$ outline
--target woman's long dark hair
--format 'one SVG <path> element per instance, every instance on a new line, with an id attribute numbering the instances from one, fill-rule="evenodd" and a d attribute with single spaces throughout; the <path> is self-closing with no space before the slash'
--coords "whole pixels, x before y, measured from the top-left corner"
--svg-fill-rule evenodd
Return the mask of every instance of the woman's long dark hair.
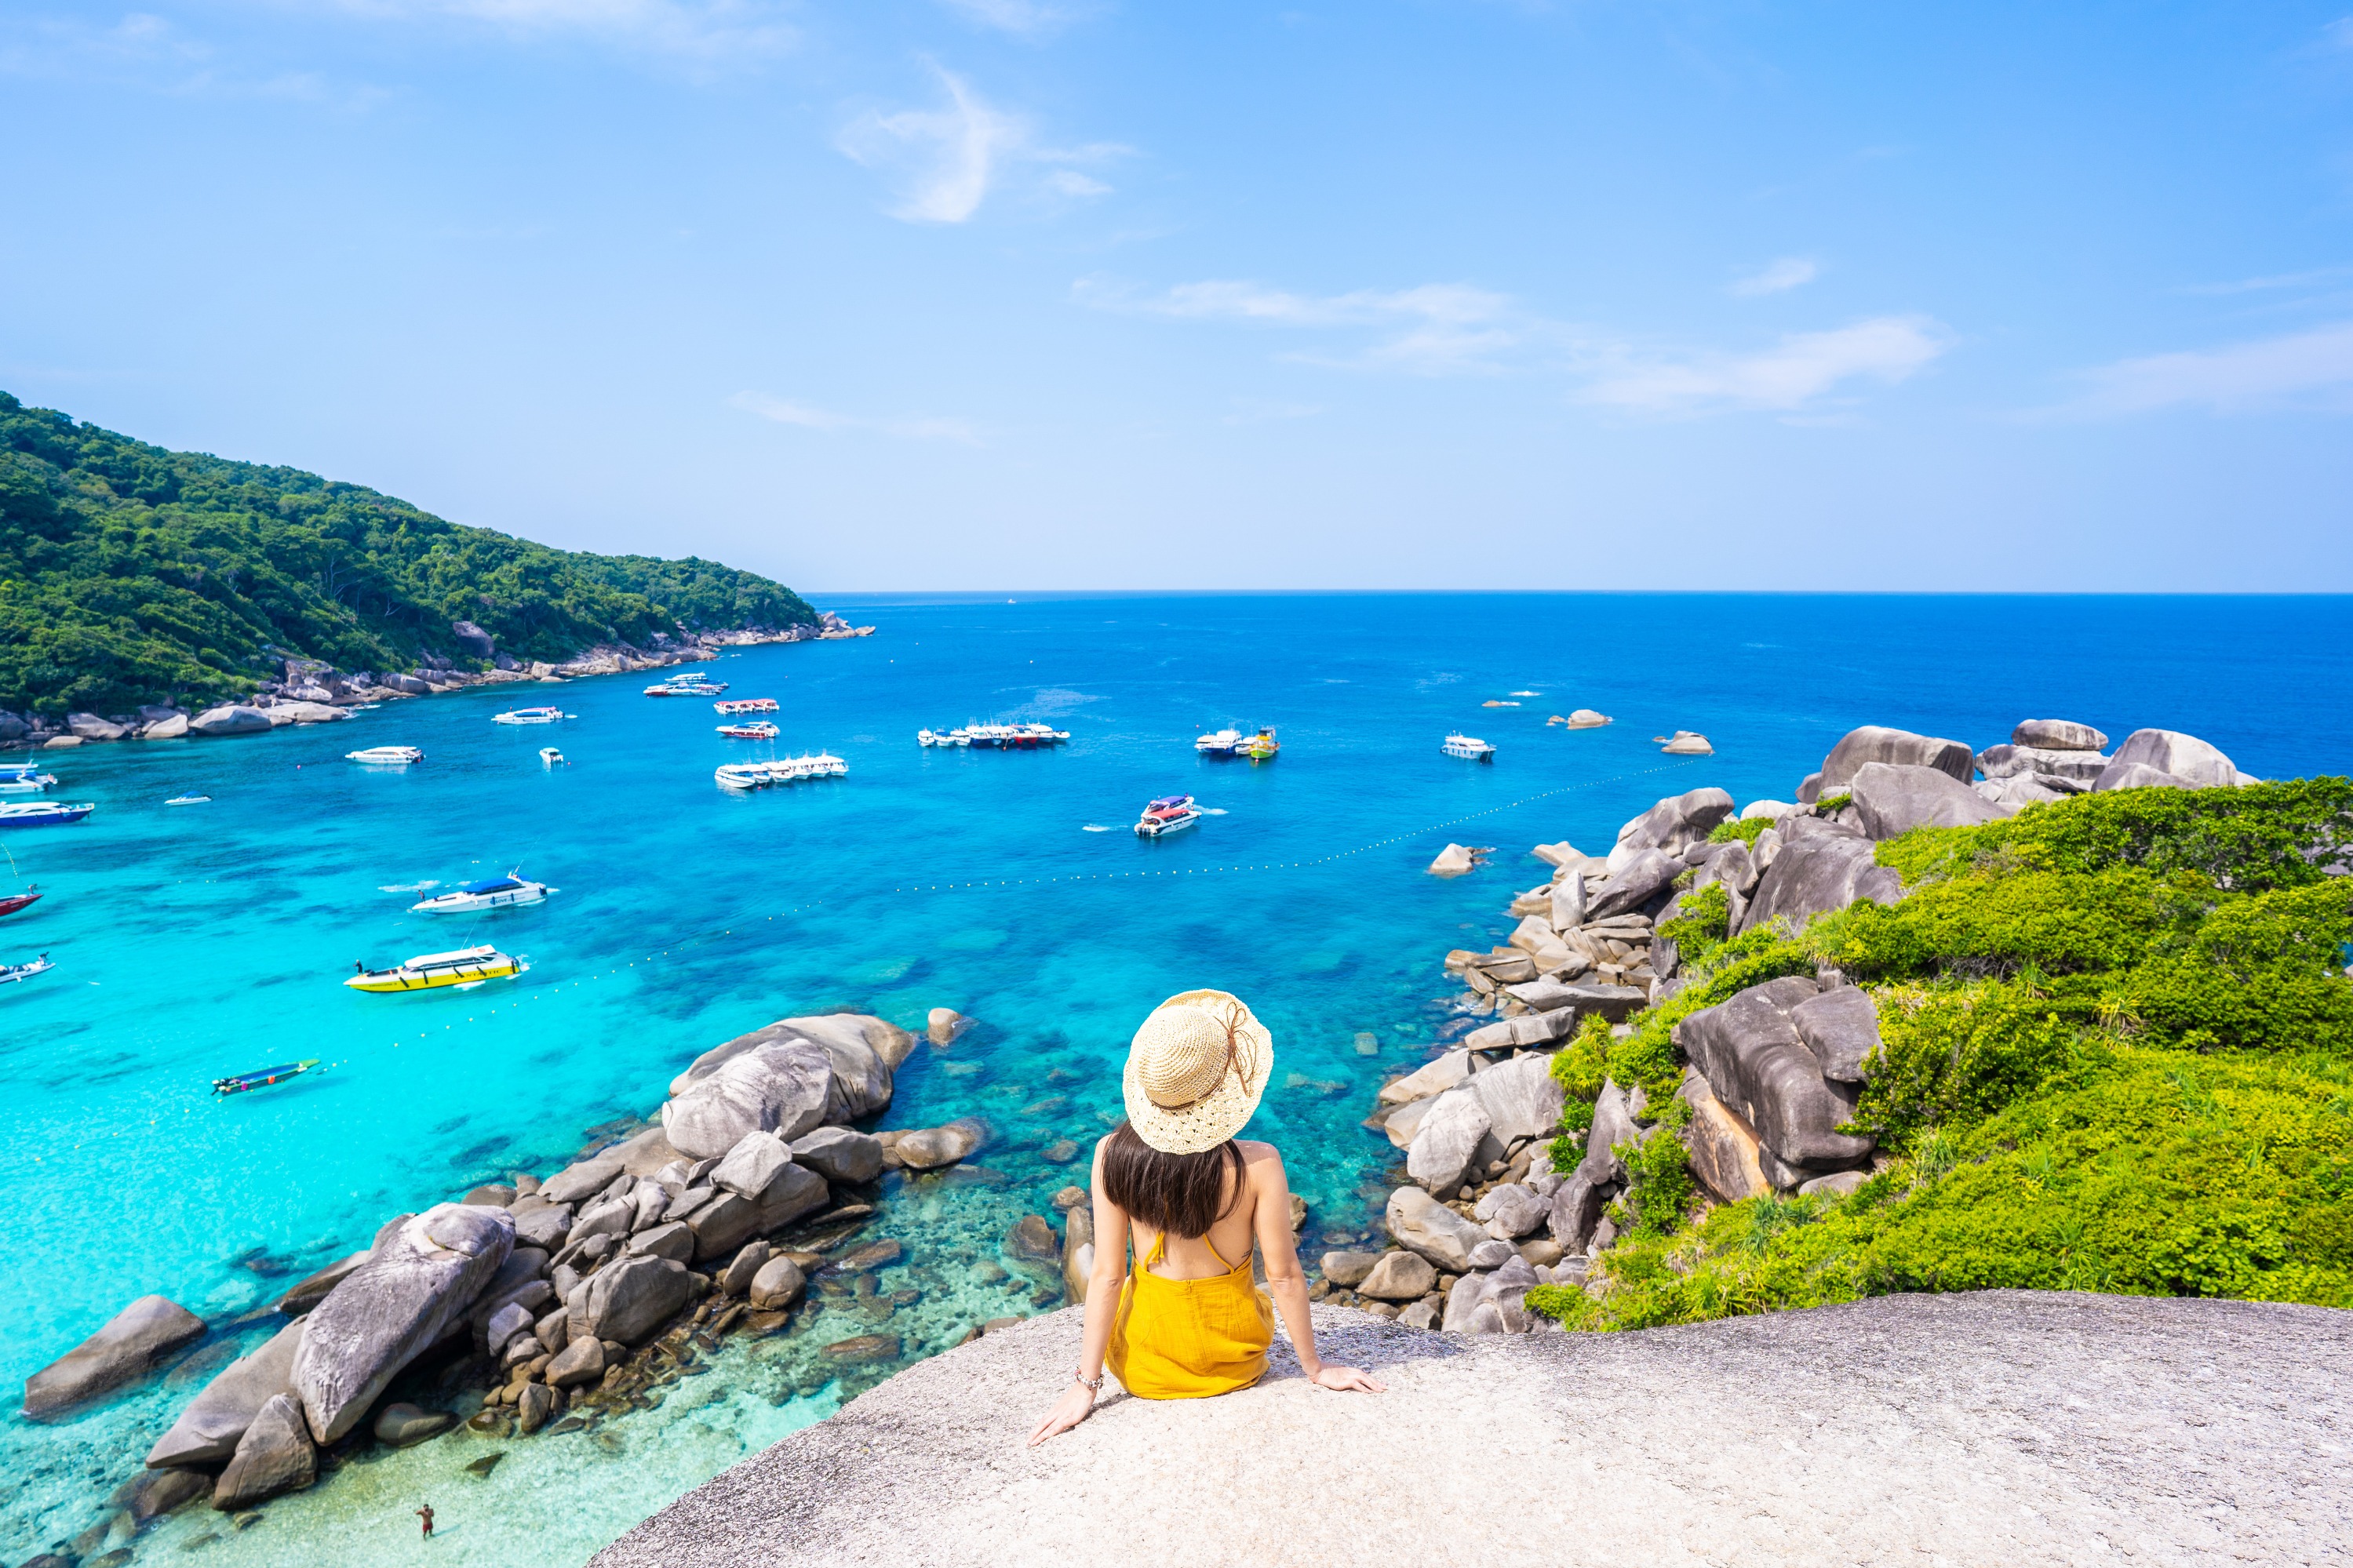
<path id="1" fill-rule="evenodd" d="M 1201 1237 L 1240 1197 L 1246 1165 L 1240 1151 L 1231 1138 L 1208 1150 L 1194 1153 L 1172 1153 L 1154 1149 L 1144 1142 L 1132 1124 L 1124 1121 L 1112 1136 L 1104 1152 L 1103 1184 L 1109 1198 L 1129 1215 L 1166 1235 L 1187 1238 Z M 1224 1187 L 1227 1170 L 1231 1169 L 1235 1184 L 1230 1199 Z"/>

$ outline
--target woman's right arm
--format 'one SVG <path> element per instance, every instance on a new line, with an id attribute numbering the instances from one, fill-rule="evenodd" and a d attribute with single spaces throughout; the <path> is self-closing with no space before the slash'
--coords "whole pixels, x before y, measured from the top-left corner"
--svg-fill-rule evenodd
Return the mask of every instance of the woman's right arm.
<path id="1" fill-rule="evenodd" d="M 1089 1276 L 1081 1359 L 1072 1380 L 1028 1441 L 1033 1447 L 1079 1424 L 1092 1413 L 1096 1391 L 1088 1384 L 1100 1384 L 1125 1267 L 1129 1219 L 1104 1192 L 1103 1143 L 1098 1142 L 1091 1179 L 1095 1254 Z"/>

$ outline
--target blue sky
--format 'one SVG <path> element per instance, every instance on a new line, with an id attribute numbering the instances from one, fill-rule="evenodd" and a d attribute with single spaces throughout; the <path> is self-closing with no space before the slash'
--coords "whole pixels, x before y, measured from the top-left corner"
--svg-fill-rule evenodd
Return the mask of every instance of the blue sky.
<path id="1" fill-rule="evenodd" d="M 1944 5 L 1377 0 L 1291 7 L 996 0 L 152 0 L 136 10 L 63 0 L 0 0 L 0 79 L 12 157 L 0 241 L 0 388 L 150 439 L 367 482 L 448 516 L 574 547 L 714 555 L 813 589 L 1159 586 L 2353 590 L 2353 16 L 2330 4 Z"/>

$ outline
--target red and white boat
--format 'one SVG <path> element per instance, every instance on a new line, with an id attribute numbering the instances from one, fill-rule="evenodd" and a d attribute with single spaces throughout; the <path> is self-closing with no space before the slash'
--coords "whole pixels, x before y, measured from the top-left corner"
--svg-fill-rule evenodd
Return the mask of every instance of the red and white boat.
<path id="1" fill-rule="evenodd" d="M 1176 795 L 1151 800 L 1134 829 L 1140 837 L 1155 838 L 1195 826 L 1203 815 L 1194 805 L 1194 797 L 1187 795 Z"/>
<path id="2" fill-rule="evenodd" d="M 766 698 L 714 701 L 713 710 L 723 716 L 779 711 L 780 705 L 777 700 Z"/>
<path id="3" fill-rule="evenodd" d="M 0 917 L 17 912 L 45 895 L 29 888 L 27 891 L 0 898 Z"/>

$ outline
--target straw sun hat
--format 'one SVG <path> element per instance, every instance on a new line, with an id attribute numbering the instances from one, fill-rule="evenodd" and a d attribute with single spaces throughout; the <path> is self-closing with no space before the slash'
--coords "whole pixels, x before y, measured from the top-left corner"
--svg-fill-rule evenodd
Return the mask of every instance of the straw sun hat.
<path id="1" fill-rule="evenodd" d="M 1129 1120 L 1147 1146 L 1168 1153 L 1194 1153 L 1208 1150 L 1235 1135 L 1252 1117 L 1270 1079 L 1272 1060 L 1271 1034 L 1237 997 L 1217 990 L 1196 990 L 1172 996 L 1153 1011 L 1134 1035 L 1124 1075 L 1124 1102 Z"/>

